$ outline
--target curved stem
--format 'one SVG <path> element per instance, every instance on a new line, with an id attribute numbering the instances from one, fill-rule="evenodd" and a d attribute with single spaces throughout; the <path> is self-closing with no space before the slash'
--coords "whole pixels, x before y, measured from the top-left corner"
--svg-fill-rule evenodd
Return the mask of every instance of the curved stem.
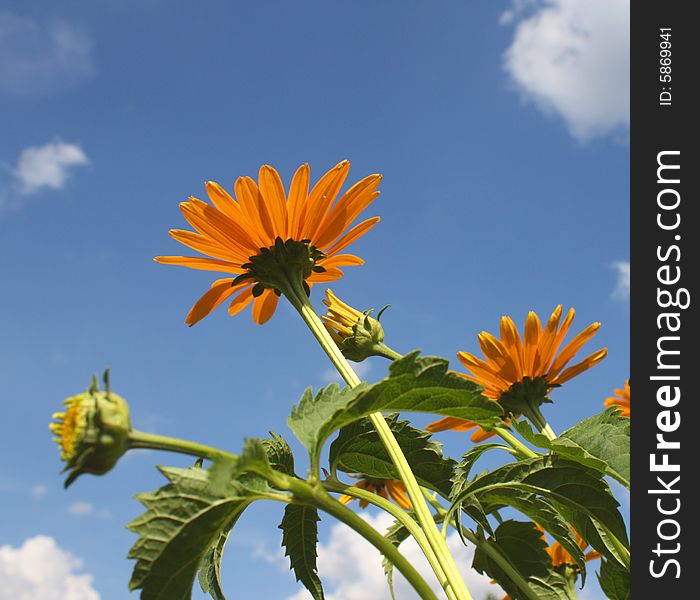
<path id="1" fill-rule="evenodd" d="M 377 356 L 381 356 L 388 359 L 392 361 L 402 358 L 403 355 L 397 352 L 385 344 L 384 343 L 380 343 L 375 346 L 375 351 L 377 352 Z"/>
<path id="2" fill-rule="evenodd" d="M 380 551 L 404 576 L 423 600 L 438 600 L 435 594 L 427 583 L 412 565 L 398 550 L 395 546 L 368 523 L 353 511 L 328 495 L 322 487 L 313 487 L 300 480 L 289 478 L 288 486 L 290 491 L 300 500 L 317 506 L 352 528 L 366 539 Z"/>
<path id="3" fill-rule="evenodd" d="M 129 448 L 154 449 L 173 452 L 211 460 L 222 459 L 237 459 L 237 456 L 219 449 L 194 442 L 135 430 L 129 432 Z"/>
<path id="4" fill-rule="evenodd" d="M 389 426 L 381 413 L 377 412 L 369 416 L 402 480 L 419 522 L 447 578 L 447 585 L 452 588 L 457 600 L 472 600 L 472 597 L 441 534 L 429 510 L 413 472 Z M 298 282 L 290 281 L 290 290 L 281 290 L 297 310 L 347 384 L 354 387 L 360 384 L 360 380 L 333 340 Z"/>
<path id="5" fill-rule="evenodd" d="M 401 508 L 380 496 L 357 486 L 350 486 L 343 483 L 325 480 L 322 484 L 325 490 L 341 493 L 361 499 L 382 509 L 393 516 L 397 521 L 403 525 L 422 550 L 436 575 L 441 585 L 445 590 L 446 577 L 423 531 L 415 520 Z M 446 593 L 451 600 L 455 598 L 451 588 L 447 586 Z"/>

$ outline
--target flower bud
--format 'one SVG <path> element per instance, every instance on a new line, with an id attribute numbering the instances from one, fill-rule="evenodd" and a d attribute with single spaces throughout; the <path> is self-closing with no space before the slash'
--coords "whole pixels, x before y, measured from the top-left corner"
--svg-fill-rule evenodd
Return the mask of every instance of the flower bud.
<path id="1" fill-rule="evenodd" d="M 378 319 L 384 309 L 379 312 L 377 320 L 371 317 L 372 310 L 361 312 L 342 302 L 331 290 L 326 290 L 326 297 L 323 301 L 328 308 L 328 314 L 322 317 L 327 330 L 347 359 L 359 362 L 370 356 L 386 356 L 386 347 L 383 343 L 384 339 L 384 331 Z"/>
<path id="2" fill-rule="evenodd" d="M 54 421 L 49 426 L 61 450 L 61 459 L 67 463 L 64 471 L 70 471 L 64 486 L 68 487 L 80 474 L 87 473 L 102 475 L 111 470 L 128 448 L 131 427 L 128 406 L 124 399 L 110 391 L 107 372 L 105 372 L 105 391 L 99 391 L 96 376 L 89 389 L 84 393 L 68 398 L 63 402 L 66 407 L 65 412 L 53 414 Z"/>

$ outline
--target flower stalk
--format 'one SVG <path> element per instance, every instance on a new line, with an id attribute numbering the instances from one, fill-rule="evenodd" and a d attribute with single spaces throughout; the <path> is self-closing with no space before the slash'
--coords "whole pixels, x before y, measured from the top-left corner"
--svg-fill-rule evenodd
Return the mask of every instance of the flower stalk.
<path id="1" fill-rule="evenodd" d="M 444 589 L 451 588 L 456 600 L 472 600 L 472 597 L 458 570 L 455 562 L 432 516 L 413 472 L 389 426 L 381 413 L 377 412 L 369 416 L 402 480 L 415 511 L 417 519 L 446 577 Z M 322 321 L 313 308 L 300 282 L 293 278 L 288 278 L 289 285 L 287 289 L 280 289 L 296 309 L 347 384 L 352 387 L 359 385 L 361 381 L 326 329 Z"/>

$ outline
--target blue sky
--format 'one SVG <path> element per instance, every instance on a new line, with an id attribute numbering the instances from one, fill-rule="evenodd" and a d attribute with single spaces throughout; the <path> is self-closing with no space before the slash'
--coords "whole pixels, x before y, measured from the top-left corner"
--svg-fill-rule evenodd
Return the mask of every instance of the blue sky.
<path id="1" fill-rule="evenodd" d="M 39 557 L 55 559 L 63 581 L 73 577 L 82 592 L 55 596 L 57 600 L 125 599 L 131 563 L 124 558 L 135 537 L 122 526 L 142 511 L 132 495 L 162 485 L 154 464 L 188 464 L 181 458 L 144 452 L 129 454 L 108 477 L 84 477 L 64 493 L 58 457 L 46 424 L 63 399 L 86 388 L 92 373 L 111 366 L 113 388 L 129 400 L 137 428 L 202 441 L 236 451 L 245 437 L 288 432 L 285 418 L 305 387 L 327 384 L 329 366 L 298 318 L 285 305 L 266 326 L 254 326 L 248 311 L 232 319 L 221 309 L 190 329 L 183 324 L 188 309 L 216 276 L 153 263 L 153 255 L 181 253 L 166 230 L 186 227 L 177 205 L 189 195 L 204 196 L 203 182 L 212 179 L 230 189 L 238 175 L 255 175 L 261 163 L 275 165 L 287 185 L 298 164 L 309 162 L 314 180 L 343 158 L 351 160 L 350 182 L 375 172 L 383 173 L 382 194 L 366 214 L 379 214 L 383 221 L 353 248 L 368 264 L 350 269 L 331 289 L 360 309 L 392 305 L 383 318 L 389 344 L 401 352 L 416 348 L 453 359 L 457 350 L 477 351 L 476 333 L 497 330 L 501 314 L 510 314 L 520 326 L 531 308 L 546 318 L 557 304 L 576 307 L 575 331 L 597 320 L 604 325 L 587 350 L 609 347 L 604 363 L 555 392 L 547 414 L 556 431 L 600 410 L 602 401 L 629 376 L 629 312 L 624 275 L 629 255 L 629 182 L 627 38 L 623 34 L 629 2 L 519 3 L 503 2 L 218 2 L 192 3 L 85 1 L 4 3 L 0 14 L 0 399 L 4 409 L 3 464 L 0 468 L 0 583 L 15 585 L 8 566 Z M 277 506 L 254 507 L 240 522 L 224 563 L 224 581 L 242 597 L 292 598 L 298 589 L 278 553 Z M 470 445 L 463 433 L 441 434 L 447 453 L 456 457 Z M 352 591 L 326 559 L 336 600 L 353 600 Z M 377 360 L 362 369 L 368 380 L 381 379 L 387 365 Z M 334 532 L 326 518 L 321 535 L 330 556 Z M 320 286 L 312 299 L 320 306 Z"/>

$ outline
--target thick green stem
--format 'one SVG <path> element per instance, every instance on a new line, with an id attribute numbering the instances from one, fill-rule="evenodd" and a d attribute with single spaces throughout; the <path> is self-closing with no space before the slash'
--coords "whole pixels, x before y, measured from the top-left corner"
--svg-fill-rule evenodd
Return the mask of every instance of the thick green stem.
<path id="1" fill-rule="evenodd" d="M 322 484 L 325 490 L 341 493 L 361 499 L 382 509 L 393 516 L 398 522 L 402 524 L 417 543 L 423 552 L 436 575 L 442 587 L 445 588 L 447 582 L 446 577 L 423 531 L 413 518 L 399 507 L 382 497 L 367 490 L 354 486 L 350 486 L 343 483 L 325 480 Z M 447 586 L 446 590 L 448 597 L 452 600 L 456 598 L 451 588 Z"/>
<path id="2" fill-rule="evenodd" d="M 143 432 L 136 430 L 132 430 L 129 434 L 129 448 L 154 449 L 173 452 L 211 460 L 222 459 L 237 459 L 235 455 L 216 448 L 185 440 Z"/>
<path id="3" fill-rule="evenodd" d="M 389 426 L 381 413 L 377 412 L 369 416 L 402 480 L 419 522 L 428 540 L 447 579 L 447 586 L 451 587 L 457 600 L 472 600 L 472 597 L 440 532 L 435 523 L 411 468 Z M 313 308 L 300 284 L 290 280 L 290 290 L 281 290 L 297 310 L 347 384 L 354 387 L 360 384 L 360 380 L 333 340 Z"/>
<path id="4" fill-rule="evenodd" d="M 402 358 L 402 355 L 383 343 L 375 345 L 375 349 L 377 353 L 377 356 L 381 356 L 388 359 L 393 361 Z"/>
<path id="5" fill-rule="evenodd" d="M 553 440 L 557 438 L 557 436 L 546 421 L 537 404 L 533 402 L 529 402 L 527 407 L 522 413 L 530 420 L 540 433 L 546 436 L 549 440 Z"/>
<path id="6" fill-rule="evenodd" d="M 410 563 L 393 544 L 353 511 L 328 495 L 322 487 L 312 487 L 307 483 L 297 479 L 289 478 L 288 489 L 293 493 L 295 498 L 319 507 L 356 531 L 378 549 L 402 574 L 412 586 L 423 600 L 438 600 L 435 594 L 427 583 Z"/>

